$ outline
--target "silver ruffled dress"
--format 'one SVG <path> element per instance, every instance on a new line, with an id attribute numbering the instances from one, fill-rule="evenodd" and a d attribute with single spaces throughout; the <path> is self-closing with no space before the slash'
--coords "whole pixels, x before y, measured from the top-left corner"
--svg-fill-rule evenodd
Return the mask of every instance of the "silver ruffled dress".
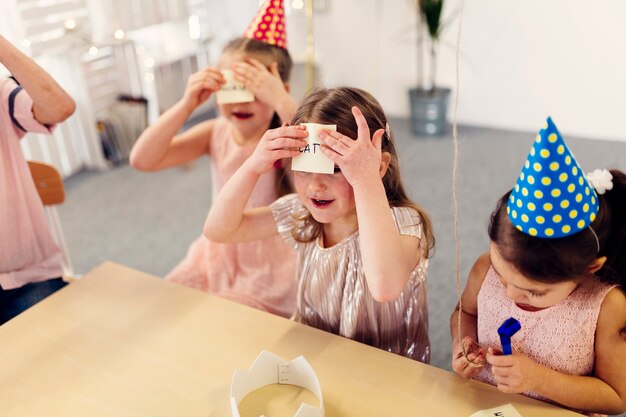
<path id="1" fill-rule="evenodd" d="M 405 288 L 396 300 L 383 303 L 375 301 L 369 291 L 363 270 L 358 231 L 332 247 L 323 248 L 317 239 L 307 243 L 299 242 L 294 238 L 294 234 L 303 236 L 307 233 L 302 222 L 295 219 L 308 212 L 295 193 L 279 199 L 270 206 L 281 237 L 298 252 L 297 270 L 298 287 L 296 310 L 293 317 L 296 321 L 400 355 L 428 363 L 430 358 L 430 344 L 428 335 L 427 290 L 426 283 L 428 260 L 422 258 L 411 273 Z M 406 207 L 393 207 L 391 212 L 400 234 L 423 238 L 421 219 L 416 210 Z"/>

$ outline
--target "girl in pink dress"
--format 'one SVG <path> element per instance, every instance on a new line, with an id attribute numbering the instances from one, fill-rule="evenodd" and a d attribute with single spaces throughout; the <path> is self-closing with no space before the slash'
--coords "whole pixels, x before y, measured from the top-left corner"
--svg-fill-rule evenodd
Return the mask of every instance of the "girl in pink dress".
<path id="1" fill-rule="evenodd" d="M 279 235 L 298 253 L 297 272 L 298 288 L 295 320 L 381 349 L 425 362 L 429 361 L 430 352 L 426 295 L 427 259 L 434 242 L 428 216 L 408 198 L 403 188 L 393 139 L 384 112 L 376 100 L 366 92 L 352 88 L 317 89 L 307 95 L 293 119 L 292 125 L 270 130 L 265 134 L 253 154 L 223 187 L 208 216 L 205 226 L 205 235 L 212 240 L 226 242 L 250 241 Z M 258 180 L 280 159 L 297 156 L 306 143 L 307 129 L 299 123 L 337 124 L 337 132 L 322 130 L 319 136 L 322 152 L 335 163 L 335 174 L 293 172 L 297 194 L 286 195 L 268 206 L 250 210 L 245 207 Z"/>
<path id="2" fill-rule="evenodd" d="M 130 155 L 130 164 L 141 171 L 155 171 L 184 164 L 205 155 L 211 157 L 212 191 L 213 199 L 226 181 L 251 154 L 267 128 L 280 126 L 281 122 L 290 120 L 297 106 L 289 94 L 288 81 L 292 63 L 284 41 L 284 19 L 281 8 L 273 8 L 271 17 L 266 7 L 260 10 L 259 15 L 276 20 L 275 25 L 283 29 L 274 32 L 254 30 L 255 19 L 248 32 L 251 36 L 238 38 L 226 45 L 217 68 L 208 67 L 190 76 L 183 98 L 146 130 L 137 141 Z M 292 314 L 295 303 L 294 263 L 291 249 L 277 237 L 249 243 L 223 244 L 211 242 L 202 236 L 190 245 L 186 258 L 167 275 L 166 279 L 208 292 L 286 317 Z M 217 118 L 200 123 L 182 133 L 178 133 L 193 111 L 224 85 L 223 69 L 232 69 L 236 79 L 256 96 L 253 102 L 218 104 L 221 115 Z M 261 178 L 249 201 L 249 207 L 264 206 L 292 189 L 281 167 L 269 171 Z"/>
<path id="3" fill-rule="evenodd" d="M 459 375 L 489 383 L 506 393 L 519 393 L 563 406 L 588 415 L 618 414 L 626 411 L 626 298 L 623 288 L 626 281 L 626 175 L 618 170 L 599 170 L 585 177 L 552 121 L 548 119 L 546 127 L 540 131 L 515 188 L 501 198 L 492 216 L 489 228 L 490 249 L 476 261 L 470 273 L 462 298 L 461 334 L 458 330 L 459 308 L 454 311 L 451 320 L 453 347 L 452 367 Z M 511 338 L 513 354 L 503 355 L 500 349 L 499 326 L 510 317 L 519 320 L 522 329 Z"/>

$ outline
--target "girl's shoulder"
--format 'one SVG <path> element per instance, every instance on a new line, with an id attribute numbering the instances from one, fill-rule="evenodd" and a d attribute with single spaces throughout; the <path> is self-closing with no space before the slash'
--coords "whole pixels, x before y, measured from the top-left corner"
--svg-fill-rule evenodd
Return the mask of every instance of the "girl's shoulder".
<path id="1" fill-rule="evenodd" d="M 178 136 L 181 137 L 180 138 L 191 142 L 198 143 L 198 146 L 203 146 L 205 150 L 204 152 L 210 155 L 218 154 L 220 149 L 227 145 L 230 133 L 229 128 L 229 123 L 224 117 L 220 116 L 218 117 L 199 122 Z"/>
<path id="2" fill-rule="evenodd" d="M 415 208 L 408 206 L 395 206 L 391 208 L 392 216 L 400 233 L 400 234 L 421 237 L 423 233 L 422 228 L 422 220 L 420 214 Z"/>
<path id="3" fill-rule="evenodd" d="M 283 196 L 275 200 L 271 205 L 272 209 L 277 208 L 277 209 L 282 208 L 294 208 L 298 206 L 303 206 L 300 201 L 296 193 L 291 193 Z"/>
<path id="4" fill-rule="evenodd" d="M 300 200 L 297 194 L 293 193 L 282 196 L 272 203 L 270 207 L 279 234 L 288 245 L 294 248 L 298 248 L 301 243 L 294 236 L 294 231 L 297 234 L 306 229 L 304 220 L 308 212 Z"/>
<path id="5" fill-rule="evenodd" d="M 215 132 L 219 122 L 219 118 L 202 121 L 197 123 L 185 130 L 181 133 L 177 135 L 178 141 L 187 142 L 210 142 Z"/>
<path id="6" fill-rule="evenodd" d="M 626 398 L 626 380 L 623 376 L 626 372 L 626 295 L 622 287 L 612 287 L 605 296 L 600 309 L 595 332 L 595 359 L 594 376 L 600 378 L 618 393 L 622 398 Z"/>
<path id="7" fill-rule="evenodd" d="M 468 281 L 468 285 L 471 284 L 476 290 L 480 289 L 488 274 L 492 267 L 490 256 L 490 252 L 485 252 L 477 258 L 472 267 L 469 274 Z M 491 272 L 495 274 L 495 271 Z"/>
<path id="8" fill-rule="evenodd" d="M 600 310 L 600 316 L 599 320 L 605 319 L 611 321 L 621 321 L 621 325 L 622 327 L 626 326 L 626 293 L 623 288 L 619 286 L 609 288 L 602 302 Z"/>
<path id="9" fill-rule="evenodd" d="M 292 224 L 293 217 L 300 217 L 300 215 L 306 215 L 306 209 L 295 192 L 283 196 L 274 201 L 270 206 L 274 218 L 277 224 L 279 225 L 287 223 Z"/>
<path id="10" fill-rule="evenodd" d="M 201 122 L 196 126 L 201 126 L 210 137 L 213 138 L 218 139 L 222 137 L 227 138 L 231 136 L 230 123 L 226 118 L 222 116 L 218 116 L 218 117 L 206 120 L 206 121 Z"/>
<path id="11" fill-rule="evenodd" d="M 414 207 L 408 206 L 392 206 L 391 209 L 394 216 L 398 215 L 411 216 L 413 217 L 421 220 L 421 218 L 418 211 Z"/>

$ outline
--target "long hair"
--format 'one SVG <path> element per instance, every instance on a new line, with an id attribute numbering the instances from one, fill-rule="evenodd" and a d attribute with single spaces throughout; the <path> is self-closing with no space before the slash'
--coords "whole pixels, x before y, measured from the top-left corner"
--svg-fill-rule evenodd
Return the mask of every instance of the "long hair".
<path id="1" fill-rule="evenodd" d="M 366 120 L 372 135 L 381 128 L 386 130 L 382 138 L 382 152 L 387 152 L 391 156 L 389 166 L 382 180 L 388 202 L 391 207 L 410 207 L 416 210 L 420 215 L 424 237 L 421 246 L 425 259 L 429 257 L 435 243 L 430 219 L 424 209 L 409 199 L 401 181 L 399 164 L 392 133 L 387 127 L 387 118 L 377 100 L 367 92 L 356 88 L 342 87 L 329 89 L 315 89 L 309 92 L 298 109 L 292 121 L 293 125 L 308 122 L 314 122 L 324 124 L 335 124 L 339 133 L 351 138 L 356 138 L 358 134 L 358 127 L 351 111 L 352 106 L 357 106 L 362 112 Z M 300 241 L 311 241 L 315 239 L 321 234 L 322 226 L 308 213 L 305 217 L 299 220 L 303 222 L 303 229 L 307 231 L 306 235 L 293 235 Z"/>
<path id="2" fill-rule="evenodd" d="M 265 65 L 268 69 L 273 62 L 277 62 L 278 71 L 283 83 L 288 83 L 290 78 L 293 62 L 288 51 L 286 49 L 257 40 L 244 37 L 238 37 L 228 42 L 224 47 L 222 53 L 240 53 L 251 57 L 257 59 Z M 294 192 L 293 187 L 283 167 L 277 167 L 276 177 L 277 181 L 275 185 L 276 192 L 278 197 Z M 275 111 L 268 129 L 275 129 L 282 125 L 280 118 Z"/>
<path id="3" fill-rule="evenodd" d="M 530 236 L 516 229 L 509 219 L 506 210 L 510 191 L 501 198 L 492 214 L 488 231 L 490 239 L 497 245 L 501 256 L 523 275 L 538 282 L 553 283 L 575 279 L 583 279 L 591 275 L 588 269 L 595 259 L 604 256 L 608 258 L 600 270 L 594 273 L 602 281 L 609 284 L 618 284 L 626 289 L 626 175 L 618 170 L 610 170 L 613 177 L 613 188 L 598 196 L 599 210 L 597 217 L 590 225 L 598 237 L 600 248 L 599 252 L 593 232 L 588 227 L 575 234 L 560 238 L 543 238 Z"/>

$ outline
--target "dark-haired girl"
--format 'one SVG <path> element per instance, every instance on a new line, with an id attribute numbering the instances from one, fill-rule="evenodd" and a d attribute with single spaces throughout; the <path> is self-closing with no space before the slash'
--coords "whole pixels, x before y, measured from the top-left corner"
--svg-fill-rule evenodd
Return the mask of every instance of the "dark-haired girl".
<path id="1" fill-rule="evenodd" d="M 451 318 L 453 345 L 452 367 L 460 375 L 489 383 L 508 393 L 520 393 L 591 415 L 623 413 L 626 409 L 626 297 L 623 290 L 626 280 L 626 175 L 618 170 L 599 170 L 585 177 L 552 122 L 549 118 L 546 126 L 538 135 L 515 188 L 501 198 L 493 213 L 489 227 L 490 249 L 475 262 L 462 296 L 461 334 L 457 333 L 458 305 Z M 512 337 L 512 355 L 501 355 L 498 328 L 510 316 L 521 322 L 521 330 Z"/>

